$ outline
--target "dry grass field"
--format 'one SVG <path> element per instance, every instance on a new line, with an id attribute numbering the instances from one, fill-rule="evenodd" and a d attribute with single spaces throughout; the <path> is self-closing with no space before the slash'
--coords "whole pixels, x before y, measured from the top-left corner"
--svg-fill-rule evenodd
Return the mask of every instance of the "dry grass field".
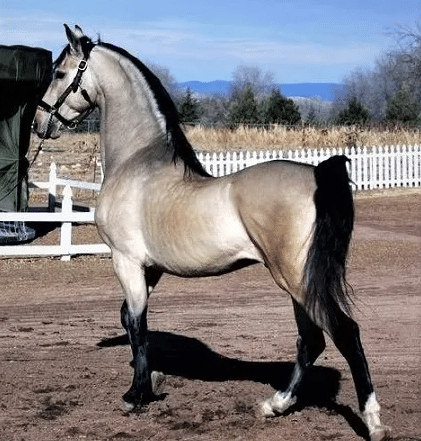
<path id="1" fill-rule="evenodd" d="M 196 126 L 185 126 L 185 133 L 196 150 L 205 151 L 224 151 L 244 149 L 251 150 L 265 148 L 310 148 L 343 147 L 349 146 L 410 145 L 421 143 L 421 134 L 419 129 L 411 129 L 392 126 L 385 126 L 368 128 L 350 127 L 342 127 L 320 128 L 309 126 L 297 128 L 278 126 L 268 130 L 257 127 L 252 128 L 240 126 L 236 129 Z M 65 132 L 63 136 L 56 140 L 48 140 L 47 145 L 59 145 L 64 149 L 74 149 L 75 147 L 79 150 L 90 149 L 90 153 L 98 153 L 99 133 L 81 133 Z M 34 136 L 31 143 L 31 148 L 35 148 L 40 141 Z"/>
<path id="2" fill-rule="evenodd" d="M 353 127 L 343 127 L 321 128 L 311 127 L 293 128 L 282 126 L 278 126 L 270 130 L 255 128 L 240 127 L 234 130 L 226 128 L 205 128 L 198 126 L 186 127 L 186 133 L 191 143 L 196 149 L 204 151 L 223 151 L 244 149 L 251 150 L 270 148 L 314 148 L 360 146 L 410 145 L 419 143 L 421 139 L 420 131 L 390 127 L 364 129 Z"/>

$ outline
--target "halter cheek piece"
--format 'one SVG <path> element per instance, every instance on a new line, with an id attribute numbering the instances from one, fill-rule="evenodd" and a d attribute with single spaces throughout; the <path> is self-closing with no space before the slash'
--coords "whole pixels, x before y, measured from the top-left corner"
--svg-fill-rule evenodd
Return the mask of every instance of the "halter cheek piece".
<path id="1" fill-rule="evenodd" d="M 80 85 L 82 76 L 88 65 L 86 57 L 80 61 L 76 75 L 72 82 L 57 100 L 55 104 L 51 106 L 43 100 L 41 100 L 39 106 L 50 114 L 50 121 L 53 116 L 69 129 L 73 129 L 95 109 L 95 105 L 90 98 L 88 92 L 84 89 L 81 88 L 81 93 L 84 99 L 89 103 L 89 107 L 79 115 L 70 120 L 62 116 L 58 111 L 71 92 L 76 93 Z"/>

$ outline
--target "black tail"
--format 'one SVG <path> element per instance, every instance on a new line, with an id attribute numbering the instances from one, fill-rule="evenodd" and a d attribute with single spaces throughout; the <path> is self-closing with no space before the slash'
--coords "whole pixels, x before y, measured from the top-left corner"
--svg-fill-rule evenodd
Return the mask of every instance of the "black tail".
<path id="1" fill-rule="evenodd" d="M 346 166 L 348 158 L 344 156 L 334 156 L 318 165 L 315 169 L 315 177 L 317 188 L 314 197 L 316 209 L 316 219 L 312 243 L 309 250 L 304 270 L 305 308 L 312 318 L 331 329 L 336 324 L 336 316 L 340 309 L 351 316 L 351 302 L 350 295 L 352 291 L 346 281 L 346 262 L 354 221 L 354 209 L 353 198 Z"/>

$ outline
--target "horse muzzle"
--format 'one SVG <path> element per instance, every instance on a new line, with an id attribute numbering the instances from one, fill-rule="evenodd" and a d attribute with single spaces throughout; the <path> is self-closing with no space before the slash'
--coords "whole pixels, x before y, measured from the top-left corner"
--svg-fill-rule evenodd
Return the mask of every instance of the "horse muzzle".
<path id="1" fill-rule="evenodd" d="M 60 130 L 62 125 L 57 119 L 53 118 L 54 115 L 46 112 L 43 108 L 39 107 L 36 112 L 33 124 L 33 131 L 37 134 L 39 138 L 44 139 L 54 139 L 59 138 L 61 134 Z"/>

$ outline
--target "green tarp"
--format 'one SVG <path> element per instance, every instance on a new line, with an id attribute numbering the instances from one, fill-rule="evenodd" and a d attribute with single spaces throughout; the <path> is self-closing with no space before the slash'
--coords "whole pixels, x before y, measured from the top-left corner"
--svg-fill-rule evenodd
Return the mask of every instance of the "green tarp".
<path id="1" fill-rule="evenodd" d="M 28 163 L 26 157 L 29 146 L 31 127 L 37 105 L 45 91 L 51 79 L 52 65 L 52 54 L 48 50 L 23 46 L 0 46 L 0 211 L 25 211 L 28 203 L 27 176 Z"/>

